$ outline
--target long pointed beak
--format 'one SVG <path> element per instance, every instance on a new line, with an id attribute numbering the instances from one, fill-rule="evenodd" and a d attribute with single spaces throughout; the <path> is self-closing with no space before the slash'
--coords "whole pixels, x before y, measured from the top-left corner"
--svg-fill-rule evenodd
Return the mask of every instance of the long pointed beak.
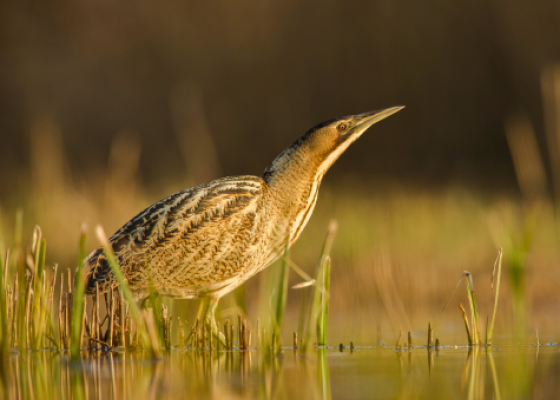
<path id="1" fill-rule="evenodd" d="M 404 106 L 397 106 L 393 107 L 377 110 L 356 115 L 353 117 L 356 122 L 354 128 L 352 129 L 353 133 L 361 134 L 362 133 L 374 124 L 394 114 L 404 108 Z"/>

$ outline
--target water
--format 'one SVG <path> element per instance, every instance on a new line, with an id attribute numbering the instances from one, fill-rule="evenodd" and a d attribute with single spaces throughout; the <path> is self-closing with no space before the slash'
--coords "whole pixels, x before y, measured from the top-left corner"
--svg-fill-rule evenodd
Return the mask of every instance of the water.
<path id="1" fill-rule="evenodd" d="M 356 347 L 352 352 L 347 348 L 341 352 L 337 349 L 313 351 L 303 354 L 286 347 L 280 354 L 253 350 L 245 352 L 187 351 L 172 350 L 159 360 L 146 360 L 141 355 L 117 353 L 109 354 L 89 354 L 79 363 L 71 362 L 68 356 L 47 351 L 24 354 L 14 353 L 3 365 L 0 399 L 113 399 L 126 400 L 195 398 L 200 399 L 446 399 L 519 399 L 556 398 L 560 392 L 560 346 L 551 344 L 539 346 L 518 346 L 471 349 L 464 347 L 445 347 L 428 351 L 426 347 L 398 351 L 389 347 Z"/>

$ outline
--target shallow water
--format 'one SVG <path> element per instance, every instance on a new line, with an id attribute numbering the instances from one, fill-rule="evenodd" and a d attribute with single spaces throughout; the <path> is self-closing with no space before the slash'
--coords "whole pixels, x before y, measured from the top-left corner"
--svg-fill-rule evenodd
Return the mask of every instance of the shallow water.
<path id="1" fill-rule="evenodd" d="M 277 355 L 267 351 L 227 352 L 208 351 L 198 352 L 172 350 L 159 360 L 145 360 L 140 355 L 115 353 L 89 355 L 80 363 L 71 362 L 67 356 L 46 351 L 27 354 L 13 354 L 8 362 L 3 364 L 1 398 L 10 399 L 172 399 L 186 398 L 209 399 L 451 399 L 459 398 L 474 399 L 556 398 L 560 392 L 560 346 L 551 344 L 539 346 L 519 346 L 472 349 L 465 347 L 444 347 L 428 351 L 426 347 L 399 351 L 389 347 L 371 347 L 320 350 L 303 354 L 287 348 Z"/>

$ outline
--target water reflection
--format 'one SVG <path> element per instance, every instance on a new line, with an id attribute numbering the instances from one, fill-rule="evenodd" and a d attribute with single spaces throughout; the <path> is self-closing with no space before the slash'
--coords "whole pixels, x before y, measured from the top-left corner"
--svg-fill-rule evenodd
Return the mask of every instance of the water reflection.
<path id="1" fill-rule="evenodd" d="M 362 399 L 460 398 L 473 399 L 530 398 L 536 393 L 553 396 L 560 364 L 560 352 L 558 346 L 541 346 L 537 359 L 534 347 L 514 347 L 505 349 L 454 347 L 400 349 L 378 346 L 365 348 L 355 347 L 353 351 L 333 349 L 302 353 L 287 348 L 280 352 L 262 351 L 185 351 L 171 350 L 160 360 L 147 360 L 141 353 L 92 353 L 85 355 L 80 362 L 72 362 L 66 355 L 43 351 L 24 354 L 13 354 L 2 364 L 0 398 L 9 400 L 30 399 L 86 400 L 91 399 L 171 399 L 187 397 L 201 399 L 234 399 L 238 398 L 259 399 Z M 553 382 L 552 388 L 536 386 L 535 382 Z"/>

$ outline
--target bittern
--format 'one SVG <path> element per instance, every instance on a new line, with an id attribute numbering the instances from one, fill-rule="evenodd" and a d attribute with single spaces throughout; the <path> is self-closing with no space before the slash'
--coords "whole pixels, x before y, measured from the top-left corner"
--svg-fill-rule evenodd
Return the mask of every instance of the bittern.
<path id="1" fill-rule="evenodd" d="M 115 233 L 109 240 L 127 282 L 137 301 L 143 301 L 149 297 L 151 289 L 160 295 L 186 299 L 209 298 L 210 302 L 204 318 L 211 326 L 216 335 L 215 310 L 219 299 L 274 262 L 297 240 L 311 216 L 317 200 L 319 188 L 324 175 L 345 150 L 375 123 L 399 111 L 404 107 L 392 107 L 371 112 L 332 119 L 313 127 L 286 149 L 267 167 L 262 177 L 252 176 L 235 176 L 222 178 L 181 191 L 163 199 L 138 214 Z M 100 294 L 118 285 L 102 248 L 98 248 L 87 257 L 87 294 L 94 294 L 97 282 Z"/>

